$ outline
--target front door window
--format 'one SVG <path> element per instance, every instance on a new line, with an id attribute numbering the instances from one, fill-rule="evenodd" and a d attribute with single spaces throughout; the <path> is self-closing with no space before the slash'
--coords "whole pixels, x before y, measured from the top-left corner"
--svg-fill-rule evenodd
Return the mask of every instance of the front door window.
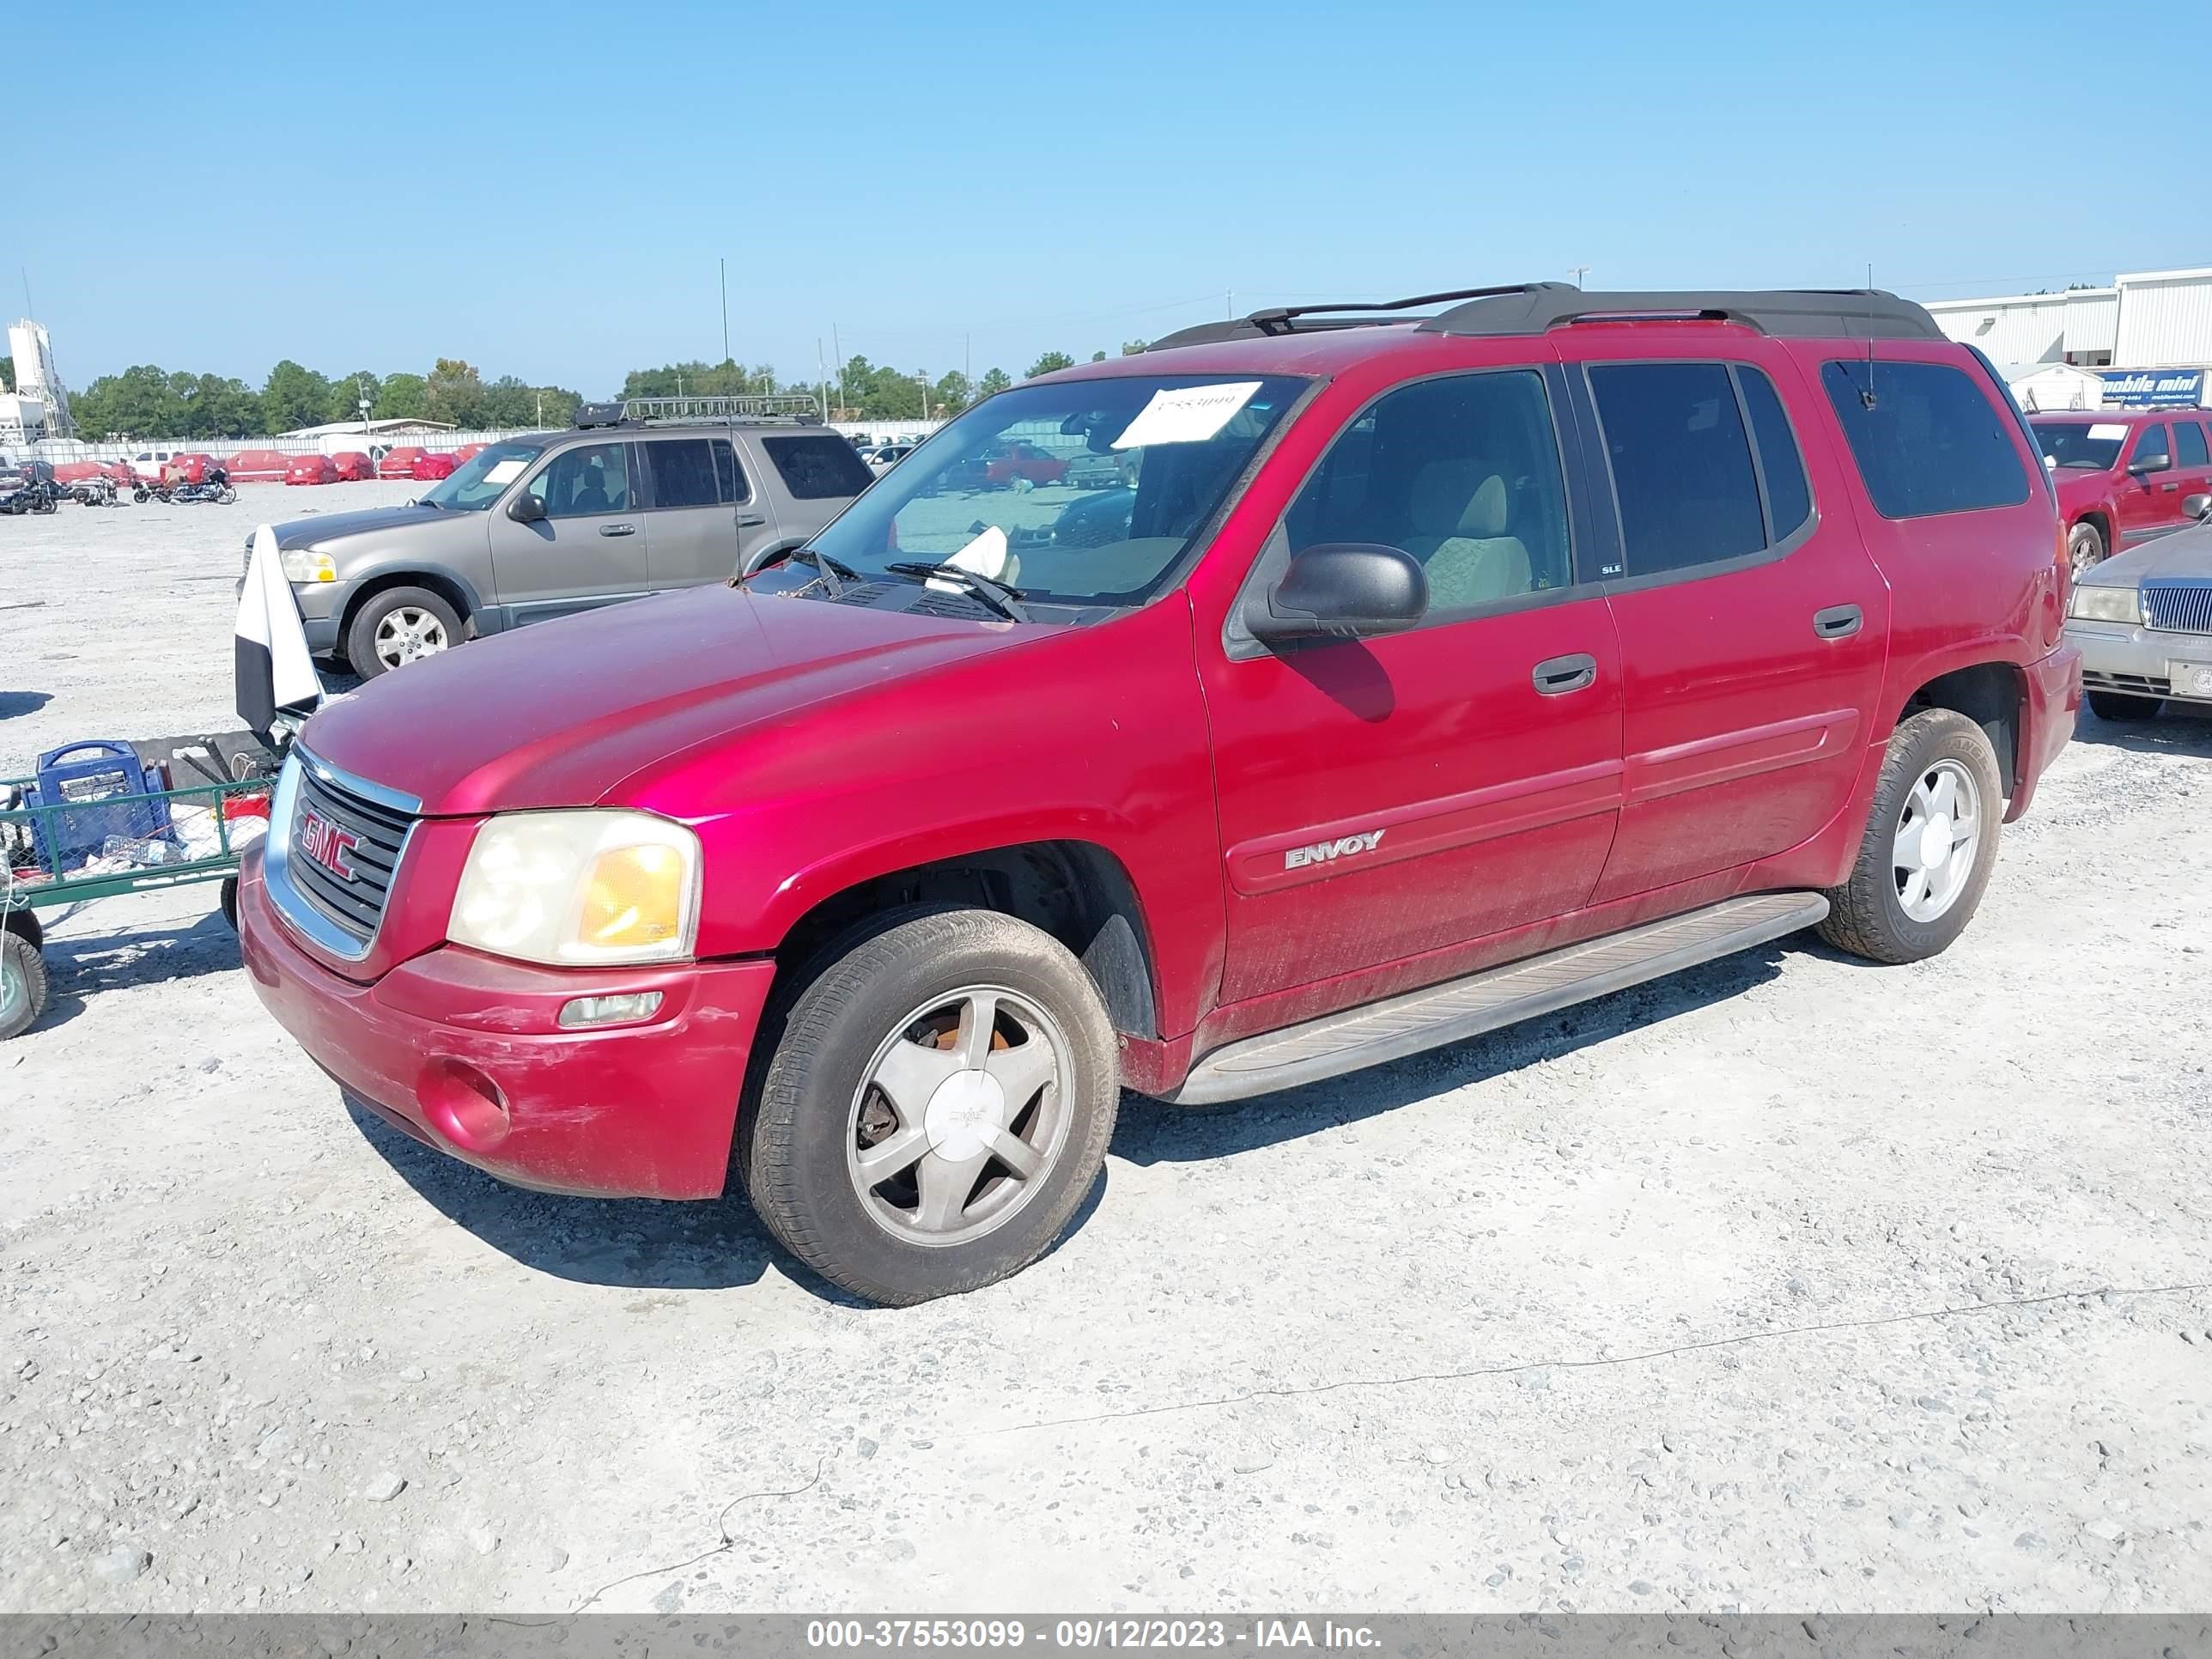
<path id="1" fill-rule="evenodd" d="M 631 504 L 628 461 L 629 446 L 621 442 L 577 447 L 560 453 L 548 465 L 535 481 L 535 491 L 544 502 L 549 519 L 596 516 L 628 511 Z"/>

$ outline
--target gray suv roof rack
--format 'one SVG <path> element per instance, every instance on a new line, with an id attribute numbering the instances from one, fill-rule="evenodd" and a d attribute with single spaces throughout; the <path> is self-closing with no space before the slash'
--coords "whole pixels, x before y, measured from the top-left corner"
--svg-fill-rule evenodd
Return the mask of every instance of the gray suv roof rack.
<path id="1" fill-rule="evenodd" d="M 1732 321 L 1770 335 L 1805 337 L 1943 338 L 1923 307 L 1882 290 L 1641 291 L 1592 293 L 1561 283 L 1546 282 L 1460 290 L 1382 302 L 1321 305 L 1266 309 L 1237 319 L 1194 325 L 1150 343 L 1147 350 L 1310 331 L 1377 325 L 1408 320 L 1388 313 L 1449 301 L 1460 302 L 1417 322 L 1421 331 L 1480 337 L 1534 335 L 1571 322 L 1704 319 Z"/>
<path id="2" fill-rule="evenodd" d="M 771 395 L 698 395 L 644 397 L 580 406 L 574 421 L 579 428 L 654 422 L 698 422 L 819 423 L 820 415 L 814 398 L 799 394 Z"/>

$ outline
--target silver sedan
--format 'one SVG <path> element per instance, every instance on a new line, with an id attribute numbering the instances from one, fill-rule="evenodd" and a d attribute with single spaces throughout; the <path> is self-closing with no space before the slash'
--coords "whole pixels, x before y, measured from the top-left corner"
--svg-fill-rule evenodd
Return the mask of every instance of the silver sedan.
<path id="1" fill-rule="evenodd" d="M 2090 708 L 2101 720 L 2136 721 L 2155 717 L 2166 700 L 2212 707 L 2212 497 L 2197 495 L 2188 505 L 2199 523 L 2096 564 L 2077 575 L 2069 605 L 2066 636 L 2081 650 L 2083 682 Z"/>

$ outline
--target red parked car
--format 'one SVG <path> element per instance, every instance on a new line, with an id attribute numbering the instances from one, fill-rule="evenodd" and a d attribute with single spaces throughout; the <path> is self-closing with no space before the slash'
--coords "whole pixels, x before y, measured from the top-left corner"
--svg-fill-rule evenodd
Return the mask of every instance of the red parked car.
<path id="1" fill-rule="evenodd" d="M 232 482 L 279 482 L 286 478 L 292 458 L 275 449 L 245 449 L 227 459 L 224 464 Z"/>
<path id="2" fill-rule="evenodd" d="M 288 485 L 319 485 L 338 482 L 340 475 L 332 458 L 319 454 L 309 454 L 293 458 L 288 464 L 283 475 L 283 482 Z"/>
<path id="3" fill-rule="evenodd" d="M 1885 963 L 1934 957 L 1966 927 L 1994 871 L 2001 821 L 2020 817 L 2075 723 L 2080 657 L 2061 637 L 2069 578 L 2049 479 L 2026 422 L 1992 368 L 1911 304 L 1882 294 L 1592 294 L 1544 283 L 1455 295 L 1439 313 L 1273 311 L 1024 384 L 966 410 L 790 557 L 750 575 L 495 636 L 380 678 L 313 716 L 291 751 L 239 894 L 245 962 L 264 1003 L 345 1090 L 426 1144 L 521 1185 L 612 1195 L 710 1199 L 732 1170 L 783 1244 L 837 1285 L 890 1304 L 967 1290 L 1019 1270 L 1051 1245 L 1097 1180 L 1121 1091 L 1208 1103 L 1308 1084 L 1490 1030 L 1810 927 L 1838 949 Z M 1041 428 L 1138 464 L 1048 513 L 1024 496 L 946 498 L 946 479 Z M 709 482 L 651 462 L 647 493 Z"/>
<path id="4" fill-rule="evenodd" d="M 2148 539 L 2181 528 L 2191 522 L 2182 506 L 2190 497 L 2212 490 L 2212 411 L 2175 409 L 2088 411 L 2033 416 L 2030 425 L 2052 470 L 2061 517 L 2068 529 L 2070 562 L 2077 572 Z"/>
<path id="5" fill-rule="evenodd" d="M 365 452 L 343 451 L 331 458 L 336 470 L 337 481 L 352 482 L 374 480 L 377 476 L 375 459 Z"/>
<path id="6" fill-rule="evenodd" d="M 427 453 L 418 446 L 396 446 L 386 451 L 377 462 L 376 477 L 386 479 L 409 479 L 415 477 L 414 467 L 416 461 Z"/>
<path id="7" fill-rule="evenodd" d="M 417 481 L 433 481 L 450 477 L 461 463 L 453 452 L 422 451 L 413 460 L 410 476 Z"/>

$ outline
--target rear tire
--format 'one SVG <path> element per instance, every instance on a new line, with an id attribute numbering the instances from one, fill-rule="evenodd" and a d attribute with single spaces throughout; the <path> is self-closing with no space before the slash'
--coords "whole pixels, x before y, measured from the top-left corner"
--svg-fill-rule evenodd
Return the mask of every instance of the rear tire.
<path id="1" fill-rule="evenodd" d="M 0 1041 L 11 1038 L 27 1030 L 46 1011 L 50 995 L 50 981 L 41 953 L 31 940 L 11 928 L 0 932 Z"/>
<path id="2" fill-rule="evenodd" d="M 2138 723 L 2155 719 L 2161 711 L 2164 703 L 2160 699 L 2098 690 L 2086 691 L 2086 699 L 2092 711 L 2100 720 L 2114 723 Z"/>
<path id="3" fill-rule="evenodd" d="M 772 1057 L 739 1127 L 739 1169 L 753 1206 L 777 1239 L 818 1273 L 851 1293 L 882 1305 L 907 1305 L 980 1287 L 1017 1273 L 1051 1248 L 1097 1180 L 1120 1099 L 1116 1043 L 1102 999 L 1080 963 L 1060 942 L 1025 922 L 990 911 L 949 909 L 890 915 L 882 931 L 830 945 L 788 1009 Z"/>
<path id="4" fill-rule="evenodd" d="M 1973 721 L 1954 711 L 1931 708 L 1901 722 L 1890 739 L 1858 857 L 1848 881 L 1826 893 L 1832 908 L 1817 931 L 1830 945 L 1880 963 L 1901 964 L 1939 955 L 1962 933 L 1978 906 L 1996 861 L 2004 802 L 1996 758 L 1987 734 Z M 1971 840 L 1959 839 L 1971 811 Z"/>

